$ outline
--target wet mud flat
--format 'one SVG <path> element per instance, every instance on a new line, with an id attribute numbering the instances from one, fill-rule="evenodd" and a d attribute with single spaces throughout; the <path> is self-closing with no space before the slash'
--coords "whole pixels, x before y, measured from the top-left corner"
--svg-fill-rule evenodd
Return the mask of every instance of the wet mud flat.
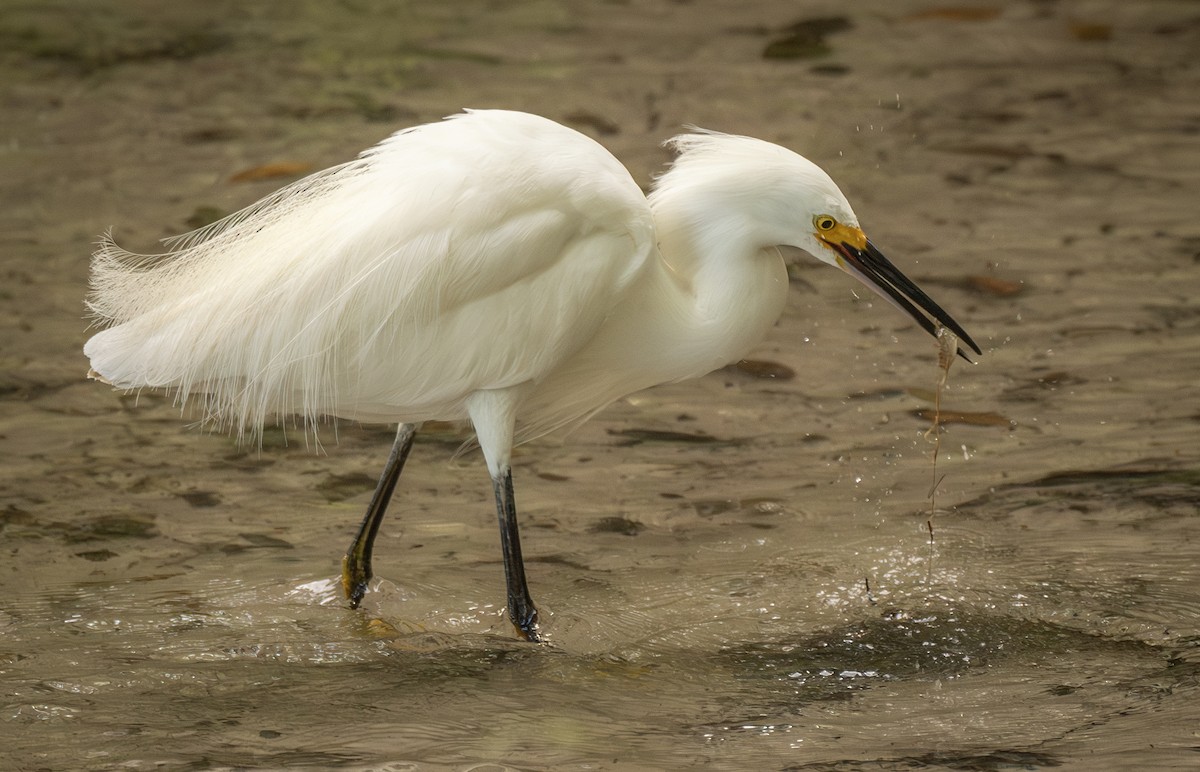
<path id="1" fill-rule="evenodd" d="M 116 3 L 17 5 L 0 16 L 0 454 L 0 684 L 0 766 L 14 769 L 217 768 L 822 769 L 1178 768 L 1195 762 L 1200 595 L 1200 427 L 1196 109 L 1198 18 L 1192 3 L 856 4 L 849 8 L 659 2 L 151 6 Z M 927 434 L 939 376 L 936 348 L 912 324 L 814 262 L 796 265 L 786 316 L 747 364 L 623 399 L 572 435 L 525 445 L 515 459 L 530 581 L 553 644 L 537 648 L 514 641 L 504 618 L 502 576 L 486 472 L 477 456 L 453 457 L 464 436 L 447 426 L 421 435 L 375 555 L 379 579 L 361 613 L 346 610 L 336 583 L 338 564 L 393 436 L 390 427 L 328 424 L 318 451 L 297 431 L 269 430 L 260 450 L 195 430 L 164 395 L 123 395 L 82 379 L 87 253 L 105 227 L 134 250 L 242 207 L 304 173 L 343 161 L 399 127 L 436 119 L 467 105 L 537 111 L 596 136 L 646 185 L 670 156 L 658 144 L 688 123 L 780 141 L 821 164 L 841 184 L 873 239 L 963 322 L 986 350 L 978 365 L 954 364 L 940 400 L 942 428 L 936 471 Z"/>

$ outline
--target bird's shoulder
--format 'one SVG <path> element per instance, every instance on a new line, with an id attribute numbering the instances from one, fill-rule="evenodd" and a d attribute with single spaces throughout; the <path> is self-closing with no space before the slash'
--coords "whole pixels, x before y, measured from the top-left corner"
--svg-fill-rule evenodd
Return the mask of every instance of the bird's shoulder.
<path id="1" fill-rule="evenodd" d="M 342 189 L 355 216 L 339 221 L 344 244 L 347 227 L 363 231 L 352 242 L 376 244 L 378 256 L 390 255 L 404 276 L 402 285 L 415 289 L 429 281 L 437 285 L 439 294 L 447 292 L 448 284 L 436 277 L 448 274 L 460 277 L 448 285 L 463 288 L 460 300 L 542 273 L 557 262 L 582 253 L 577 246 L 588 241 L 591 259 L 617 260 L 633 271 L 653 252 L 654 226 L 647 200 L 624 166 L 597 142 L 576 131 L 539 116 L 503 111 L 477 111 L 399 132 L 362 155 L 364 166 L 346 175 Z"/>
<path id="2" fill-rule="evenodd" d="M 644 230 L 651 224 L 647 200 L 624 166 L 602 145 L 578 131 L 537 115 L 503 110 L 471 110 L 445 120 L 400 131 L 362 155 L 374 174 L 391 179 L 398 194 L 404 196 L 408 205 L 475 222 L 504 221 L 515 212 L 550 209 L 570 214 L 581 227 Z M 411 196 L 420 189 L 421 199 Z"/>
<path id="3" fill-rule="evenodd" d="M 451 310 L 501 295 L 508 288 L 528 283 L 546 284 L 563 269 L 599 296 L 619 296 L 655 253 L 654 224 L 646 198 L 623 165 L 593 139 L 544 118 L 501 111 L 480 111 L 398 132 L 319 184 L 325 189 L 305 193 L 286 219 L 312 238 L 300 245 L 290 234 L 288 247 L 303 251 L 305 267 L 301 280 L 327 285 L 329 275 L 362 277 L 342 294 L 362 305 L 391 305 L 417 322 L 441 318 Z"/>

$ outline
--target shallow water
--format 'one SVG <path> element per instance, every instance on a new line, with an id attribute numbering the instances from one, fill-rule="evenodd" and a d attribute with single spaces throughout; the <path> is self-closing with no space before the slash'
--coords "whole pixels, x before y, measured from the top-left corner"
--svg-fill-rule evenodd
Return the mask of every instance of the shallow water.
<path id="1" fill-rule="evenodd" d="M 799 13 L 793 4 L 556 4 L 179 5 L 101 3 L 20 5 L 0 16 L 0 249 L 0 380 L 0 767 L 7 769 L 660 769 L 1154 769 L 1192 766 L 1200 748 L 1200 459 L 1197 174 L 1197 23 L 1193 3 L 1080 3 L 921 7 L 869 1 L 845 10 L 851 28 L 825 33 L 826 57 L 764 60 L 762 52 Z M 337 566 L 391 442 L 389 427 L 325 426 L 319 453 L 298 433 L 268 432 L 261 452 L 194 430 L 161 395 L 123 396 L 81 378 L 87 255 L 95 235 L 114 223 L 122 241 L 144 249 L 210 207 L 230 212 L 290 178 L 232 184 L 231 175 L 269 163 L 333 164 L 401 126 L 434 119 L 465 105 L 528 108 L 592 131 L 645 183 L 666 157 L 656 144 L 687 122 L 766 137 L 804 151 L 840 181 L 873 239 L 961 321 L 986 350 L 978 365 L 955 364 L 941 405 L 969 422 L 946 424 L 935 470 L 924 417 L 939 376 L 933 344 L 911 325 L 822 266 L 799 264 L 786 316 L 753 358 L 784 366 L 734 369 L 629 397 L 565 439 L 542 440 L 519 450 L 515 473 L 529 576 L 551 645 L 518 643 L 503 617 L 502 574 L 486 473 L 475 455 L 452 460 L 462 435 L 436 428 L 421 435 L 376 551 L 377 581 L 359 613 L 338 597 Z"/>

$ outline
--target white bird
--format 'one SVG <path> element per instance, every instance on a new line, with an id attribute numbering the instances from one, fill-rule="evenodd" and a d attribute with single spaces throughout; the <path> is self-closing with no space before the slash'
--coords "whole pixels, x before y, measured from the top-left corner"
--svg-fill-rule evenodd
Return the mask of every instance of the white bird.
<path id="1" fill-rule="evenodd" d="M 491 475 L 500 523 L 510 619 L 524 639 L 541 641 L 536 608 L 525 586 L 510 464 L 513 445 L 583 420 L 614 400 L 649 386 L 696 377 L 744 357 L 781 315 L 789 282 L 781 249 L 795 247 L 854 275 L 936 335 L 941 324 L 980 354 L 967 333 L 868 242 L 845 196 L 820 168 L 786 148 L 756 139 L 697 130 L 668 140 L 679 156 L 646 197 L 622 165 L 596 141 L 546 118 L 510 111 L 474 110 L 398 132 L 350 162 L 312 175 L 213 225 L 167 241 L 168 254 L 144 257 L 121 251 L 106 234 L 93 258 L 89 306 L 103 329 L 84 345 L 93 377 L 123 389 L 166 388 L 181 402 L 201 401 L 205 423 L 255 433 L 273 416 L 299 415 L 312 426 L 321 416 L 400 424 L 391 455 L 342 569 L 351 607 L 358 607 L 370 580 L 372 543 L 421 421 L 470 419 Z"/>

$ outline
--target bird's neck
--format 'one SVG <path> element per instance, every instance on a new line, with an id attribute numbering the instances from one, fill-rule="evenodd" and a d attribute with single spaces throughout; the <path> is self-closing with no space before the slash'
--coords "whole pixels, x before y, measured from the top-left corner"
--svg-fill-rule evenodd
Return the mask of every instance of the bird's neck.
<path id="1" fill-rule="evenodd" d="M 779 317 L 786 301 L 788 281 L 785 267 L 777 249 L 756 244 L 739 221 L 729 216 L 699 219 L 685 208 L 675 208 L 659 203 L 654 212 L 661 260 L 660 281 L 670 285 L 655 291 L 656 301 L 664 306 L 659 314 L 666 346 L 688 360 L 690 371 L 675 376 L 681 378 L 702 374 L 739 359 L 758 343 Z"/>
<path id="2" fill-rule="evenodd" d="M 525 412 L 534 418 L 521 430 L 523 440 L 575 421 L 614 399 L 657 384 L 700 376 L 742 358 L 759 342 L 781 314 L 787 294 L 787 274 L 778 250 L 757 248 L 734 238 L 721 238 L 722 232 L 734 232 L 737 228 L 696 229 L 666 213 L 660 223 L 655 210 L 659 252 L 629 294 L 613 310 L 597 335 L 557 372 L 531 389 Z"/>

